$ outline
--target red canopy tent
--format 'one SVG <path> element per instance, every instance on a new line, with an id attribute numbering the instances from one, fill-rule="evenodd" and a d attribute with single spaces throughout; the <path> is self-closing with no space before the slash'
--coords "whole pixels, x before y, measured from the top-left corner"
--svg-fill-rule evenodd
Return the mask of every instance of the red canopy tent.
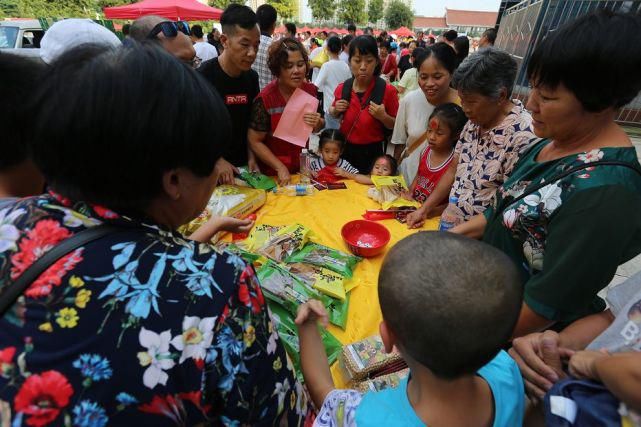
<path id="1" fill-rule="evenodd" d="M 392 34 L 394 34 L 400 37 L 406 37 L 410 36 L 414 34 L 409 28 L 403 26 L 399 28 L 390 32 Z"/>
<path id="2" fill-rule="evenodd" d="M 121 6 L 104 8 L 103 10 L 107 19 L 135 19 L 147 15 L 156 15 L 175 20 L 191 21 L 198 20 L 219 20 L 222 14 L 222 10 L 210 7 L 195 0 L 144 0 L 137 3 Z"/>

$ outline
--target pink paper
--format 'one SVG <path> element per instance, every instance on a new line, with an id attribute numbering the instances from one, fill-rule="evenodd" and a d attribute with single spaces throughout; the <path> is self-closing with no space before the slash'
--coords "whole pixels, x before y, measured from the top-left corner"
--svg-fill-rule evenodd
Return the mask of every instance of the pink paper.
<path id="1" fill-rule="evenodd" d="M 313 130 L 312 127 L 303 122 L 303 118 L 304 114 L 316 112 L 318 107 L 318 99 L 298 87 L 291 96 L 288 101 L 281 116 L 279 123 L 273 134 L 273 136 L 281 139 L 298 146 L 305 147 L 308 140 Z"/>

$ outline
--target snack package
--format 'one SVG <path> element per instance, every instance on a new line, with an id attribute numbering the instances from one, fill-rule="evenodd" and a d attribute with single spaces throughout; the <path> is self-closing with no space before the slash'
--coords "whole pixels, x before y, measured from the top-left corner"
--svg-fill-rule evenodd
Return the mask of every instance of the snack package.
<path id="1" fill-rule="evenodd" d="M 300 349 L 297 328 L 294 321 L 295 317 L 283 307 L 278 304 L 273 302 L 268 303 L 270 309 L 273 325 L 277 330 L 287 352 L 292 361 L 299 380 L 303 382 L 302 372 L 300 368 Z M 342 344 L 329 332 L 323 328 L 318 328 L 328 361 L 330 366 L 337 360 L 341 352 Z"/>
<path id="2" fill-rule="evenodd" d="M 346 297 L 343 301 L 324 295 L 314 289 L 302 279 L 291 273 L 287 268 L 268 259 L 257 271 L 257 276 L 265 295 L 268 299 L 277 303 L 283 306 L 293 315 L 297 314 L 298 306 L 311 298 L 319 300 L 327 308 L 330 323 L 331 323 L 344 329 L 347 321 L 349 302 L 349 298 Z"/>
<path id="3" fill-rule="evenodd" d="M 221 185 L 215 189 L 205 209 L 197 218 L 177 229 L 185 236 L 191 235 L 196 230 L 210 219 L 212 215 L 235 217 L 236 218 L 243 218 L 262 207 L 266 200 L 266 194 L 264 190 L 260 190 L 232 185 Z M 217 242 L 220 238 L 223 232 L 219 232 L 212 238 L 212 242 Z"/>
<path id="4" fill-rule="evenodd" d="M 366 393 L 372 391 L 377 392 L 389 388 L 394 388 L 398 387 L 401 381 L 409 375 L 409 369 L 405 368 L 400 371 L 381 376 L 363 381 L 355 384 L 354 388 L 362 393 Z"/>
<path id="5" fill-rule="evenodd" d="M 285 227 L 279 226 L 274 226 L 265 224 L 261 224 L 254 227 L 251 231 L 247 239 L 243 241 L 238 243 L 239 246 L 254 252 L 261 247 L 269 240 L 280 230 Z"/>
<path id="6" fill-rule="evenodd" d="M 375 376 L 376 373 L 384 370 L 391 365 L 395 365 L 402 361 L 401 355 L 395 351 L 391 353 L 386 353 L 381 337 L 376 335 L 348 345 L 344 346 L 342 352 L 340 360 L 340 365 L 346 380 L 354 382 L 362 380 L 368 377 Z"/>
<path id="7" fill-rule="evenodd" d="M 255 254 L 250 252 L 246 250 L 234 243 L 223 242 L 217 245 L 220 249 L 228 251 L 240 257 L 249 264 L 252 264 L 260 259 L 260 255 Z"/>
<path id="8" fill-rule="evenodd" d="M 368 196 L 381 204 L 383 209 L 387 210 L 391 208 L 410 207 L 420 208 L 421 204 L 413 200 L 408 200 L 402 197 L 402 193 L 409 190 L 403 177 L 403 176 L 372 176 L 371 178 L 376 188 L 370 188 L 368 191 Z"/>
<path id="9" fill-rule="evenodd" d="M 276 187 L 276 183 L 273 178 L 267 176 L 258 172 L 250 172 L 246 167 L 238 168 L 240 173 L 239 178 L 243 181 L 249 186 L 256 189 L 260 189 L 264 190 L 269 191 Z"/>
<path id="10" fill-rule="evenodd" d="M 334 298 L 344 301 L 346 297 L 344 282 L 345 280 L 343 276 L 333 271 L 323 267 L 315 265 L 302 263 L 293 263 L 288 265 L 289 271 L 304 281 L 310 286 L 319 291 Z"/>
<path id="11" fill-rule="evenodd" d="M 355 266 L 362 258 L 322 245 L 315 243 L 308 243 L 301 250 L 296 252 L 285 261 L 289 263 L 305 263 L 320 266 L 329 269 L 342 275 L 348 278 L 352 277 Z"/>
<path id="12" fill-rule="evenodd" d="M 317 181 L 324 184 L 327 183 L 335 183 L 341 180 L 342 178 L 334 173 L 334 167 L 326 166 L 317 172 L 315 179 Z"/>
<path id="13" fill-rule="evenodd" d="M 269 239 L 255 250 L 258 253 L 278 262 L 283 261 L 297 251 L 303 248 L 309 238 L 310 230 L 299 224 L 293 224 L 278 231 Z"/>

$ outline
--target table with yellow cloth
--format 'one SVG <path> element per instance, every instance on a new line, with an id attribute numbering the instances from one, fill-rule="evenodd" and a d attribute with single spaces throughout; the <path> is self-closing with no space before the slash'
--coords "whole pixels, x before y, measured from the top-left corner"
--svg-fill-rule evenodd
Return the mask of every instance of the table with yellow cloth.
<path id="1" fill-rule="evenodd" d="M 350 253 L 341 236 L 341 229 L 344 224 L 352 220 L 361 219 L 367 209 L 380 209 L 380 204 L 367 197 L 368 186 L 359 184 L 352 181 L 344 181 L 348 189 L 316 191 L 313 195 L 294 197 L 269 193 L 265 205 L 258 211 L 257 224 L 282 225 L 300 223 L 313 231 L 313 241 Z M 347 324 L 345 331 L 333 325 L 329 325 L 329 331 L 344 345 L 379 333 L 379 325 L 382 319 L 380 308 L 378 303 L 377 286 L 378 274 L 387 250 L 403 238 L 418 231 L 409 229 L 394 219 L 378 221 L 390 231 L 391 239 L 384 252 L 376 257 L 363 259 L 357 266 L 352 280 L 355 287 L 351 292 Z M 336 362 L 332 368 L 332 374 L 337 387 L 346 387 Z M 422 230 L 436 230 L 438 226 L 438 218 L 427 220 Z"/>

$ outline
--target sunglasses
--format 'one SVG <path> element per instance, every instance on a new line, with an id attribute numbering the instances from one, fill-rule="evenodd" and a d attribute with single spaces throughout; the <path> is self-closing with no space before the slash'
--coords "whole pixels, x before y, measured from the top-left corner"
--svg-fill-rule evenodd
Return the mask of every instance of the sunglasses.
<path id="1" fill-rule="evenodd" d="M 150 32 L 147 37 L 149 39 L 154 39 L 162 32 L 165 37 L 169 38 L 173 38 L 177 36 L 179 31 L 188 36 L 191 34 L 189 27 L 187 23 L 183 21 L 174 22 L 170 21 L 164 21 L 157 24 Z"/>

